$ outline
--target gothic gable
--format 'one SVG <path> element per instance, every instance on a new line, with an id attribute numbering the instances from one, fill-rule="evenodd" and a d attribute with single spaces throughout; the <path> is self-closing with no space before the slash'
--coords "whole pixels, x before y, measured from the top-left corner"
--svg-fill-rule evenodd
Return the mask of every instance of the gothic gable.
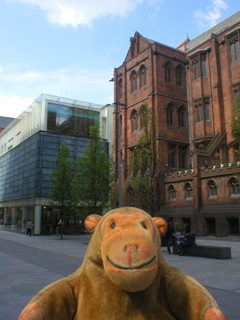
<path id="1" fill-rule="evenodd" d="M 135 34 L 133 38 L 131 36 L 130 41 L 130 46 L 126 57 L 124 62 L 128 62 L 129 61 L 143 51 L 149 47 L 149 45 L 151 45 L 155 42 L 151 40 L 149 40 L 145 38 L 137 32 L 135 32 Z"/>

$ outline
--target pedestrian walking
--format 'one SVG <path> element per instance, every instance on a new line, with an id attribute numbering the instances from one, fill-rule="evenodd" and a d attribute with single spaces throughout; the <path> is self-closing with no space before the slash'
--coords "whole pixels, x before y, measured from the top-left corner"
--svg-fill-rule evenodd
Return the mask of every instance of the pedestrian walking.
<path id="1" fill-rule="evenodd" d="M 173 223 L 173 221 L 172 220 L 168 220 L 168 227 L 166 235 L 167 241 L 167 245 L 168 253 L 171 254 L 171 251 L 170 246 L 172 246 L 175 240 L 176 235 L 175 234 L 175 229 Z"/>
<path id="2" fill-rule="evenodd" d="M 193 246 L 194 242 L 194 236 L 191 232 L 190 234 L 190 227 L 187 225 L 185 228 L 186 234 L 183 240 L 178 243 L 178 255 L 182 256 L 183 254 L 183 249 L 184 247 L 188 247 Z"/>
<path id="3" fill-rule="evenodd" d="M 30 238 L 32 234 L 33 223 L 30 221 L 28 221 L 27 224 L 27 237 L 29 234 Z"/>

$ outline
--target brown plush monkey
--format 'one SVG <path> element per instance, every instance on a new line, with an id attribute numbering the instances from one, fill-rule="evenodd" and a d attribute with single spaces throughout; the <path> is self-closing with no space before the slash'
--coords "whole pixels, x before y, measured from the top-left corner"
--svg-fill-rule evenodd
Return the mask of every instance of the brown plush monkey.
<path id="1" fill-rule="evenodd" d="M 75 273 L 46 287 L 35 296 L 21 314 L 19 320 L 71 320 L 158 320 L 226 320 L 212 296 L 193 278 L 166 263 L 160 250 L 161 242 L 160 237 L 167 231 L 167 223 L 162 218 L 152 218 L 145 212 L 139 209 L 127 207 L 113 210 L 104 216 L 92 215 L 85 220 L 85 227 L 93 235 L 88 247 L 83 264 Z"/>

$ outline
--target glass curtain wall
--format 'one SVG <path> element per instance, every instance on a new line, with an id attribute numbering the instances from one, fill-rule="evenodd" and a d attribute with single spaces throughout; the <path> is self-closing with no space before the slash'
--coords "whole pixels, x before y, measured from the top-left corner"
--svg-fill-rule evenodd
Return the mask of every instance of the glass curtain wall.
<path id="1" fill-rule="evenodd" d="M 82 109 L 74 107 L 69 107 L 61 105 L 56 104 L 48 103 L 48 114 L 47 127 L 47 131 L 52 132 L 74 136 L 89 138 L 89 127 L 94 125 L 94 120 L 99 120 L 99 112 L 91 110 Z"/>

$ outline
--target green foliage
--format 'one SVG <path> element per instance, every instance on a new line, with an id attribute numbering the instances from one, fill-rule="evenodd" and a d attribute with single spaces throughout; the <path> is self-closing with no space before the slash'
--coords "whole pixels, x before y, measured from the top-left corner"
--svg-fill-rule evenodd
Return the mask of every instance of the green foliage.
<path id="1" fill-rule="evenodd" d="M 50 176 L 50 180 L 52 183 L 52 187 L 49 191 L 50 197 L 51 197 L 50 204 L 54 206 L 54 205 L 60 207 L 61 211 L 60 215 L 63 222 L 65 218 L 70 216 L 68 215 L 74 214 L 76 211 L 78 200 L 78 196 L 76 192 L 76 179 L 74 175 L 74 167 L 69 159 L 70 152 L 67 146 L 62 142 L 58 156 L 55 162 L 56 169 L 52 170 L 52 174 Z M 61 227 L 61 239 L 63 231 Z"/>
<path id="2" fill-rule="evenodd" d="M 235 110 L 233 114 L 232 121 L 232 132 L 233 136 L 236 141 L 237 145 L 237 156 L 240 157 L 240 98 L 238 98 L 236 102 L 236 106 Z"/>
<path id="3" fill-rule="evenodd" d="M 153 216 L 156 212 L 159 206 L 159 200 L 158 193 L 160 193 L 162 176 L 161 172 L 158 171 L 158 167 L 157 165 L 160 161 L 160 157 L 157 152 L 156 129 L 156 120 L 155 116 L 152 111 L 148 109 L 146 105 L 144 105 L 140 108 L 140 112 L 141 125 L 143 132 L 142 136 L 140 137 L 136 146 L 133 154 L 132 165 L 133 176 L 134 176 L 132 183 L 135 198 L 140 199 L 140 206 L 145 210 L 151 215 Z"/>
<path id="4" fill-rule="evenodd" d="M 98 121 L 95 121 L 94 126 L 90 127 L 90 135 L 91 141 L 89 141 L 81 159 L 77 163 L 77 170 L 78 192 L 80 200 L 80 204 L 84 209 L 85 214 L 102 214 L 104 208 L 109 205 L 112 177 L 111 173 L 112 171 L 112 167 L 107 154 L 105 150 L 105 144 L 101 141 L 100 130 L 100 126 Z"/>
<path id="5" fill-rule="evenodd" d="M 177 229 L 185 229 L 185 226 L 182 220 L 181 219 L 177 219 L 179 220 L 174 221 L 174 228 Z"/>

